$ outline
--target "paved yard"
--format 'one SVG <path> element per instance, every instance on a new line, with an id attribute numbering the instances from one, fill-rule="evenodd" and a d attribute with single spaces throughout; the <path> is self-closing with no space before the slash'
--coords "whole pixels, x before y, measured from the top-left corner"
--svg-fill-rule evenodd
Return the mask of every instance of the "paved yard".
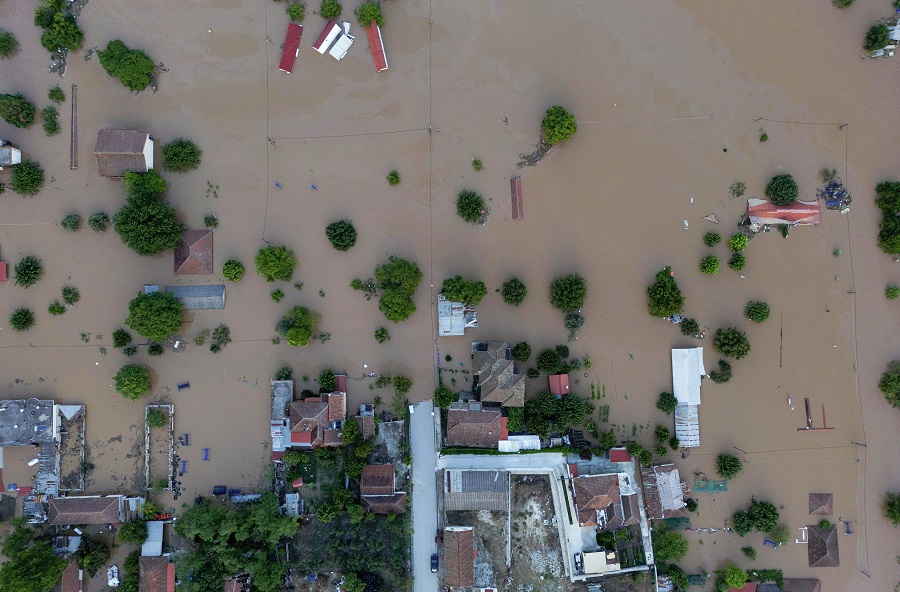
<path id="1" fill-rule="evenodd" d="M 436 468 L 437 452 L 435 442 L 435 425 L 434 408 L 431 401 L 425 401 L 414 406 L 414 411 L 410 417 L 410 445 L 412 457 L 412 513 L 413 537 L 412 559 L 413 585 L 414 592 L 436 592 L 438 588 L 438 576 L 430 571 L 430 556 L 437 551 L 434 539 L 437 528 Z"/>

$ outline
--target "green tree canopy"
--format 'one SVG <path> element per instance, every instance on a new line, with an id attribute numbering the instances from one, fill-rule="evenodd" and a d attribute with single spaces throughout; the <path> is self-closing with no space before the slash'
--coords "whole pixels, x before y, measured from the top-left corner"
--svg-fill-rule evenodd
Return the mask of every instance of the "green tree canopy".
<path id="1" fill-rule="evenodd" d="M 555 105 L 548 109 L 545 117 L 542 122 L 542 127 L 545 141 L 550 144 L 556 144 L 567 141 L 577 130 L 577 124 L 574 116 L 561 106 Z"/>
<path id="2" fill-rule="evenodd" d="M 587 288 L 585 279 L 580 274 L 569 274 L 554 279 L 550 286 L 550 301 L 553 306 L 564 312 L 574 312 L 580 309 L 584 304 L 586 298 Z"/>
<path id="3" fill-rule="evenodd" d="M 716 275 L 720 267 L 720 260 L 715 255 L 709 255 L 702 259 L 699 265 L 699 269 L 702 274 L 709 275 Z"/>
<path id="4" fill-rule="evenodd" d="M 155 65 L 152 59 L 141 50 L 131 49 L 120 40 L 113 40 L 108 43 L 106 50 L 97 51 L 101 65 L 110 76 L 117 77 L 127 89 L 134 91 L 141 91 L 150 84 Z"/>
<path id="5" fill-rule="evenodd" d="M 378 287 L 382 292 L 379 304 L 379 308 L 388 320 L 399 322 L 406 319 L 414 313 L 416 308 L 412 298 L 422 278 L 422 273 L 415 263 L 391 255 L 389 263 L 380 265 L 375 270 L 375 278 Z"/>
<path id="6" fill-rule="evenodd" d="M 319 378 L 320 392 L 323 393 L 332 393 L 336 387 L 336 378 L 334 372 L 329 369 L 325 369 L 320 372 Z"/>
<path id="7" fill-rule="evenodd" d="M 304 307 L 298 306 L 293 306 L 282 318 L 277 325 L 276 329 L 292 346 L 299 347 L 306 346 L 315 333 L 319 319 L 319 315 Z"/>
<path id="8" fill-rule="evenodd" d="M 884 515 L 890 522 L 896 526 L 900 525 L 900 493 L 896 492 L 887 492 L 885 496 L 883 504 Z"/>
<path id="9" fill-rule="evenodd" d="M 550 375 L 562 374 L 566 372 L 567 368 L 560 355 L 557 349 L 553 348 L 546 348 L 539 353 L 537 357 L 537 367 L 540 371 Z"/>
<path id="10" fill-rule="evenodd" d="M 377 0 L 369 0 L 358 7 L 355 12 L 357 19 L 359 25 L 364 28 L 369 26 L 373 20 L 380 27 L 384 25 L 384 19 L 380 4 Z"/>
<path id="11" fill-rule="evenodd" d="M 748 319 L 757 323 L 761 323 L 769 317 L 770 311 L 769 305 L 767 303 L 760 301 L 749 301 L 744 310 L 744 314 Z"/>
<path id="12" fill-rule="evenodd" d="M 235 282 L 239 281 L 243 276 L 245 272 L 245 267 L 241 262 L 232 259 L 225 262 L 223 266 L 223 276 L 230 281 Z"/>
<path id="13" fill-rule="evenodd" d="M 568 394 L 563 396 L 560 402 L 560 409 L 557 421 L 560 428 L 567 426 L 579 426 L 584 422 L 588 409 L 586 402 L 575 394 Z"/>
<path id="14" fill-rule="evenodd" d="M 503 283 L 501 293 L 501 295 L 505 303 L 515 306 L 521 305 L 527 295 L 527 289 L 524 283 L 516 277 L 512 277 L 511 279 Z"/>
<path id="15" fill-rule="evenodd" d="M 109 561 L 111 554 L 110 548 L 106 543 L 83 533 L 79 547 L 73 556 L 77 561 L 79 566 L 82 568 L 92 577 Z"/>
<path id="16" fill-rule="evenodd" d="M 154 292 L 149 294 L 143 293 L 132 299 L 129 305 L 129 313 L 125 323 L 141 335 L 154 342 L 162 342 L 180 328 L 182 320 L 181 315 L 183 304 L 168 292 Z"/>
<path id="17" fill-rule="evenodd" d="M 78 26 L 75 16 L 59 12 L 54 15 L 51 23 L 46 26 L 41 36 L 41 43 L 43 47 L 52 53 L 60 49 L 74 51 L 80 49 L 83 44 L 84 33 Z"/>
<path id="18" fill-rule="evenodd" d="M 8 123 L 16 127 L 23 128 L 30 126 L 34 121 L 36 111 L 35 106 L 26 99 L 23 95 L 18 93 L 14 94 L 0 94 L 0 116 Z"/>
<path id="19" fill-rule="evenodd" d="M 528 343 L 523 341 L 518 343 L 512 347 L 511 354 L 514 360 L 521 363 L 527 362 L 530 357 L 532 352 L 531 347 Z"/>
<path id="20" fill-rule="evenodd" d="M 17 39 L 10 31 L 0 30 L 0 59 L 8 59 L 14 57 L 18 53 L 20 45 Z"/>
<path id="21" fill-rule="evenodd" d="M 3 541 L 2 551 L 7 559 L 0 567 L 0 588 L 5 592 L 49 592 L 54 588 L 67 564 L 66 560 L 54 554 L 49 542 L 34 540 L 34 531 L 25 525 L 24 519 L 19 519 L 14 522 L 14 530 Z"/>
<path id="22" fill-rule="evenodd" d="M 738 359 L 742 358 L 749 354 L 751 347 L 746 334 L 733 327 L 724 329 L 717 329 L 714 339 L 713 344 L 718 351 L 724 355 Z"/>
<path id="23" fill-rule="evenodd" d="M 258 274 L 264 277 L 268 283 L 278 280 L 290 280 L 297 262 L 296 258 L 292 250 L 290 250 L 283 246 L 270 246 L 259 250 L 255 258 L 255 262 Z"/>
<path id="24" fill-rule="evenodd" d="M 131 364 L 122 367 L 115 377 L 115 390 L 127 398 L 135 400 L 150 391 L 151 384 L 148 370 L 145 366 L 136 364 Z"/>
<path id="25" fill-rule="evenodd" d="M 791 175 L 787 174 L 774 176 L 766 187 L 765 194 L 774 204 L 783 206 L 792 204 L 797 198 L 799 194 L 798 186 Z"/>
<path id="26" fill-rule="evenodd" d="M 132 542 L 138 544 L 143 544 L 148 535 L 148 531 L 147 522 L 142 519 L 133 519 L 122 524 L 119 530 L 118 539 L 123 542 Z"/>
<path id="27" fill-rule="evenodd" d="M 647 288 L 647 295 L 650 305 L 650 314 L 656 317 L 669 317 L 684 310 L 684 298 L 675 280 L 675 276 L 672 272 L 672 268 L 667 266 L 656 274 L 656 281 Z"/>
<path id="28" fill-rule="evenodd" d="M 129 201 L 139 204 L 156 202 L 158 196 L 166 191 L 167 185 L 165 179 L 161 177 L 155 169 L 151 169 L 146 173 L 138 173 L 129 171 L 125 172 L 124 181 L 127 196 Z"/>
<path id="29" fill-rule="evenodd" d="M 23 160 L 20 164 L 16 165 L 12 170 L 10 178 L 10 182 L 12 190 L 24 196 L 33 196 L 43 187 L 45 178 L 44 171 L 38 162 L 29 160 Z"/>
<path id="30" fill-rule="evenodd" d="M 607 450 L 617 446 L 617 438 L 614 431 L 610 430 L 605 432 L 601 432 L 599 435 L 599 446 Z"/>
<path id="31" fill-rule="evenodd" d="M 736 533 L 743 537 L 751 531 L 753 527 L 753 522 L 748 512 L 744 511 L 738 511 L 733 514 L 732 519 L 733 527 Z"/>
<path id="32" fill-rule="evenodd" d="M 41 260 L 34 256 L 30 255 L 22 258 L 15 266 L 14 269 L 15 285 L 27 288 L 33 285 L 43 277 L 43 268 Z"/>
<path id="33" fill-rule="evenodd" d="M 864 40 L 863 46 L 866 51 L 876 51 L 885 48 L 890 42 L 889 30 L 886 24 L 882 23 L 877 23 L 868 30 Z"/>
<path id="34" fill-rule="evenodd" d="M 184 226 L 176 219 L 176 210 L 167 204 L 156 202 L 141 203 L 131 200 L 113 217 L 113 228 L 125 245 L 141 256 L 150 256 L 166 250 L 173 249 L 180 241 Z"/>
<path id="35" fill-rule="evenodd" d="M 435 405 L 442 409 L 448 409 L 454 398 L 454 392 L 441 384 L 434 390 L 434 399 Z"/>
<path id="36" fill-rule="evenodd" d="M 876 200 L 876 205 L 886 213 L 895 214 L 900 214 L 900 182 L 881 182 L 876 187 L 876 192 L 878 196 Z"/>
<path id="37" fill-rule="evenodd" d="M 511 433 L 519 433 L 525 431 L 524 414 L 524 409 L 521 407 L 511 407 L 507 409 L 508 417 L 507 429 Z"/>
<path id="38" fill-rule="evenodd" d="M 890 404 L 895 407 L 900 408 L 900 360 L 896 360 L 889 363 L 886 371 L 883 373 L 878 386 Z"/>
<path id="39" fill-rule="evenodd" d="M 749 517 L 755 529 L 760 532 L 767 532 L 771 531 L 777 526 L 779 517 L 779 512 L 775 505 L 768 502 L 762 502 L 753 499 L 748 510 Z"/>
<path id="40" fill-rule="evenodd" d="M 442 289 L 443 296 L 452 302 L 460 302 L 466 305 L 475 305 L 479 304 L 487 292 L 484 282 L 464 279 L 459 275 L 443 280 Z"/>
<path id="41" fill-rule="evenodd" d="M 350 219 L 344 219 L 329 224 L 326 228 L 326 236 L 334 248 L 340 251 L 346 251 L 355 245 L 357 238 L 357 232 Z"/>
<path id="42" fill-rule="evenodd" d="M 729 565 L 725 567 L 723 574 L 723 579 L 728 587 L 737 590 L 743 588 L 748 579 L 748 575 L 744 570 L 733 565 Z"/>
<path id="43" fill-rule="evenodd" d="M 202 150 L 199 148 L 190 140 L 182 138 L 178 138 L 168 143 L 162 148 L 163 166 L 167 171 L 178 172 L 184 172 L 198 168 L 201 162 Z"/>
<path id="44" fill-rule="evenodd" d="M 339 17 L 342 11 L 342 6 L 335 0 L 322 0 L 319 13 L 322 18 L 327 19 L 335 19 Z"/>
<path id="45" fill-rule="evenodd" d="M 718 455 L 716 460 L 717 474 L 725 479 L 733 479 L 742 471 L 743 467 L 742 461 L 734 455 L 726 453 Z"/>
<path id="46" fill-rule="evenodd" d="M 652 538 L 652 543 L 654 554 L 657 558 L 666 561 L 678 561 L 684 558 L 688 551 L 689 544 L 684 535 L 677 531 L 666 529 L 661 529 L 653 533 Z"/>
<path id="47" fill-rule="evenodd" d="M 676 408 L 678 403 L 677 399 L 673 394 L 666 392 L 661 392 L 656 405 L 658 409 L 664 411 L 667 415 L 672 413 Z"/>
<path id="48" fill-rule="evenodd" d="M 483 197 L 474 191 L 464 190 L 459 193 L 457 197 L 457 213 L 464 221 L 475 224 L 481 221 L 486 211 L 486 206 Z"/>

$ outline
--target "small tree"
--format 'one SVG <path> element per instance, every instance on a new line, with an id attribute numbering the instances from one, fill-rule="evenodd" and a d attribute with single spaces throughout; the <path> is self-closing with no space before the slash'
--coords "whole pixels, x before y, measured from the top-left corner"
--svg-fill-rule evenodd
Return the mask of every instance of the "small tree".
<path id="1" fill-rule="evenodd" d="M 25 307 L 21 307 L 13 311 L 9 318 L 10 327 L 15 331 L 22 332 L 29 330 L 35 323 L 34 312 L 30 309 Z"/>
<path id="2" fill-rule="evenodd" d="M 139 544 L 143 544 L 148 535 L 148 529 L 146 521 L 142 519 L 133 519 L 122 524 L 119 530 L 118 537 L 121 542 L 129 542 Z"/>
<path id="3" fill-rule="evenodd" d="M 656 403 L 657 408 L 665 412 L 667 415 L 672 413 L 678 405 L 678 400 L 673 394 L 666 392 L 661 392 Z"/>
<path id="4" fill-rule="evenodd" d="M 305 14 L 305 5 L 301 3 L 293 3 L 288 6 L 287 10 L 290 20 L 300 22 L 304 20 Z"/>
<path id="5" fill-rule="evenodd" d="M 141 50 L 131 49 L 120 40 L 113 40 L 108 43 L 106 50 L 97 51 L 101 65 L 110 76 L 117 77 L 127 89 L 134 91 L 141 91 L 150 84 L 155 65 L 152 59 Z"/>
<path id="6" fill-rule="evenodd" d="M 149 343 L 147 351 L 148 355 L 153 356 L 158 356 L 164 354 L 164 349 L 162 345 L 157 343 Z"/>
<path id="7" fill-rule="evenodd" d="M 733 565 L 729 565 L 725 567 L 723 574 L 723 580 L 728 587 L 737 590 L 743 588 L 748 579 L 748 575 L 744 570 Z"/>
<path id="8" fill-rule="evenodd" d="M 896 492 L 887 492 L 885 496 L 883 504 L 884 515 L 892 524 L 896 526 L 900 525 L 900 493 Z"/>
<path id="9" fill-rule="evenodd" d="M 393 377 L 393 386 L 395 391 L 398 395 L 403 396 L 407 394 L 411 389 L 413 384 L 412 380 L 405 376 L 399 375 Z"/>
<path id="10" fill-rule="evenodd" d="M 840 8 L 846 8 L 853 4 L 856 0 L 832 0 L 832 4 L 837 7 Z"/>
<path id="11" fill-rule="evenodd" d="M 184 172 L 198 168 L 201 161 L 202 151 L 192 141 L 182 138 L 178 138 L 168 143 L 162 148 L 163 166 L 165 170 L 173 172 Z"/>
<path id="12" fill-rule="evenodd" d="M 895 299 L 900 298 L 900 286 L 896 285 L 887 285 L 885 289 L 885 295 L 887 299 Z"/>
<path id="13" fill-rule="evenodd" d="M 585 279 L 580 274 L 569 274 L 567 275 L 558 277 L 553 280 L 550 285 L 550 301 L 553 306 L 564 312 L 575 312 L 583 307 L 586 297 L 587 288 Z"/>
<path id="14" fill-rule="evenodd" d="M 681 292 L 674 278 L 674 274 L 668 265 L 656 274 L 656 281 L 647 288 L 650 314 L 659 317 L 671 316 L 679 313 L 683 310 L 685 299 Z"/>
<path id="15" fill-rule="evenodd" d="M 680 330 L 683 335 L 689 336 L 693 336 L 697 334 L 700 330 L 699 323 L 695 319 L 687 318 L 683 318 L 680 324 Z"/>
<path id="16" fill-rule="evenodd" d="M 663 443 L 667 441 L 670 436 L 670 432 L 668 428 L 662 425 L 658 424 L 655 429 L 654 436 L 655 441 L 659 443 Z"/>
<path id="17" fill-rule="evenodd" d="M 399 174 L 397 170 L 391 170 L 387 176 L 388 181 L 390 186 L 394 186 L 399 185 L 401 179 Z"/>
<path id="18" fill-rule="evenodd" d="M 391 256 L 388 263 L 377 266 L 374 274 L 377 288 L 383 292 L 379 302 L 379 308 L 388 320 L 399 322 L 405 320 L 417 310 L 412 298 L 422 278 L 422 273 L 416 263 L 393 256 Z"/>
<path id="19" fill-rule="evenodd" d="M 561 106 L 555 105 L 548 109 L 546 115 L 541 124 L 545 141 L 550 145 L 561 143 L 566 141 L 577 132 L 577 124 L 574 116 Z"/>
<path id="20" fill-rule="evenodd" d="M 564 319 L 564 324 L 567 329 L 574 335 L 578 332 L 583 325 L 585 320 L 583 316 L 576 312 L 567 314 Z"/>
<path id="21" fill-rule="evenodd" d="M 56 104 L 60 104 L 65 101 L 65 93 L 61 87 L 57 85 L 48 91 L 48 99 L 56 103 Z"/>
<path id="22" fill-rule="evenodd" d="M 90 229 L 96 232 L 102 232 L 106 230 L 110 220 L 109 216 L 105 212 L 100 212 L 90 216 L 88 219 L 87 224 Z"/>
<path id="23" fill-rule="evenodd" d="M 718 363 L 719 370 L 710 372 L 710 378 L 717 383 L 724 383 L 729 381 L 732 376 L 732 370 L 731 366 L 727 361 L 720 359 Z"/>
<path id="24" fill-rule="evenodd" d="M 709 275 L 716 275 L 720 267 L 720 263 L 719 258 L 713 255 L 709 255 L 702 259 L 699 265 L 699 269 L 702 274 Z"/>
<path id="25" fill-rule="evenodd" d="M 734 253 L 731 257 L 728 262 L 729 267 L 737 271 L 740 271 L 744 269 L 746 265 L 746 260 L 745 256 L 739 253 Z"/>
<path id="26" fill-rule="evenodd" d="M 718 455 L 716 460 L 717 474 L 725 479 L 734 479 L 743 469 L 742 461 L 734 455 L 726 453 Z"/>
<path id="27" fill-rule="evenodd" d="M 115 377 L 115 390 L 126 398 L 136 400 L 150 391 L 151 386 L 149 372 L 145 366 L 136 364 L 131 364 L 122 367 Z"/>
<path id="28" fill-rule="evenodd" d="M 776 205 L 784 206 L 789 205 L 795 202 L 799 194 L 798 186 L 790 174 L 785 174 L 774 176 L 767 186 L 764 194 Z"/>
<path id="29" fill-rule="evenodd" d="M 527 289 L 524 283 L 515 276 L 503 283 L 501 293 L 504 302 L 510 305 L 517 306 L 521 304 L 527 295 Z"/>
<path id="30" fill-rule="evenodd" d="M 774 529 L 767 533 L 767 538 L 776 544 L 776 548 L 782 546 L 789 542 L 791 532 L 789 528 L 782 524 L 778 524 Z M 824 522 L 829 524 L 829 528 L 832 528 L 826 519 Z"/>
<path id="31" fill-rule="evenodd" d="M 204 217 L 204 223 L 205 227 L 214 229 L 218 227 L 219 223 L 218 217 L 214 214 L 209 214 Z"/>
<path id="32" fill-rule="evenodd" d="M 733 528 L 738 535 L 742 537 L 749 533 L 753 527 L 753 523 L 748 512 L 744 511 L 738 511 L 733 514 L 732 519 Z"/>
<path id="33" fill-rule="evenodd" d="M 472 224 L 478 223 L 485 214 L 485 202 L 481 195 L 473 191 L 465 190 L 458 194 L 456 203 L 457 209 L 457 214 L 464 220 Z"/>
<path id="34" fill-rule="evenodd" d="M 711 248 L 718 244 L 722 240 L 721 235 L 715 232 L 707 232 L 704 236 L 703 241 L 706 246 Z"/>
<path id="35" fill-rule="evenodd" d="M 487 292 L 484 282 L 464 279 L 459 274 L 452 278 L 448 278 L 443 281 L 442 290 L 444 297 L 453 302 L 460 302 L 466 305 L 475 305 L 479 304 Z"/>
<path id="36" fill-rule="evenodd" d="M 662 529 L 653 533 L 652 539 L 652 543 L 654 554 L 657 558 L 666 561 L 678 561 L 682 559 L 686 556 L 689 545 L 687 539 L 679 532 L 667 529 Z"/>
<path id="37" fill-rule="evenodd" d="M 255 259 L 256 266 L 258 274 L 262 276 L 269 282 L 280 280 L 290 280 L 297 261 L 294 252 L 283 246 L 278 247 L 270 246 L 265 248 L 260 249 Z"/>
<path id="38" fill-rule="evenodd" d="M 59 113 L 56 107 L 48 106 L 41 110 L 42 123 L 42 127 L 46 135 L 49 137 L 60 133 L 61 129 L 58 119 Z"/>
<path id="39" fill-rule="evenodd" d="M 80 215 L 72 213 L 74 214 L 69 214 L 63 217 L 59 225 L 64 229 L 68 231 L 74 232 L 80 229 L 81 225 L 81 219 Z"/>
<path id="40" fill-rule="evenodd" d="M 749 354 L 751 347 L 745 333 L 741 332 L 735 327 L 724 329 L 717 329 L 714 339 L 713 344 L 718 351 L 724 355 L 738 359 L 742 358 Z"/>
<path id="41" fill-rule="evenodd" d="M 58 300 L 54 300 L 48 307 L 48 312 L 52 315 L 57 316 L 65 313 L 66 309 Z"/>
<path id="42" fill-rule="evenodd" d="M 769 317 L 770 311 L 768 304 L 761 301 L 749 301 L 744 310 L 744 314 L 748 319 L 757 323 L 761 323 Z"/>
<path id="43" fill-rule="evenodd" d="M 739 232 L 730 236 L 728 240 L 728 244 L 731 251 L 735 252 L 739 252 L 744 250 L 747 246 L 749 242 L 749 238 L 743 232 Z"/>
<path id="44" fill-rule="evenodd" d="M 481 172 L 484 168 L 484 166 L 482 160 L 478 158 L 474 158 L 471 163 L 474 171 L 479 172 Z"/>
<path id="45" fill-rule="evenodd" d="M 320 7 L 320 16 L 325 19 L 335 19 L 339 17 L 342 11 L 342 6 L 335 0 L 322 0 Z"/>
<path id="46" fill-rule="evenodd" d="M 345 219 L 329 224 L 326 228 L 326 236 L 334 248 L 340 251 L 346 251 L 356 244 L 357 236 L 357 232 L 350 219 Z"/>
<path id="47" fill-rule="evenodd" d="M 24 160 L 13 168 L 10 177 L 10 185 L 12 190 L 24 196 L 33 196 L 44 186 L 44 170 L 37 161 Z"/>
<path id="48" fill-rule="evenodd" d="M 390 340 L 390 336 L 388 330 L 384 327 L 379 327 L 374 333 L 374 337 L 378 343 L 383 343 L 386 341 Z"/>
<path id="49" fill-rule="evenodd" d="M 125 187 L 129 202 L 140 204 L 149 202 L 154 204 L 157 200 L 159 195 L 165 192 L 167 185 L 165 179 L 161 177 L 155 169 L 152 169 L 146 173 L 137 173 L 129 171 L 125 173 Z"/>
<path id="50" fill-rule="evenodd" d="M 747 546 L 741 548 L 742 553 L 751 560 L 755 560 L 757 556 L 757 551 L 752 547 Z"/>
<path id="51" fill-rule="evenodd" d="M 306 346 L 316 331 L 319 316 L 305 307 L 295 306 L 282 317 L 276 327 L 277 331 L 287 340 L 290 345 L 297 347 Z"/>
<path id="52" fill-rule="evenodd" d="M 865 37 L 863 46 L 866 51 L 875 51 L 883 49 L 889 44 L 890 40 L 889 30 L 886 24 L 882 23 L 875 23 L 868 31 Z"/>
<path id="53" fill-rule="evenodd" d="M 236 260 L 231 259 L 225 262 L 223 266 L 223 276 L 230 281 L 235 282 L 239 281 L 245 273 L 245 268 L 243 264 Z"/>
<path id="54" fill-rule="evenodd" d="M 455 397 L 454 393 L 448 388 L 441 384 L 434 390 L 434 401 L 437 406 L 442 409 L 448 409 Z"/>
<path id="55" fill-rule="evenodd" d="M 275 376 L 275 381 L 284 381 L 292 379 L 292 369 L 286 366 L 279 369 Z"/>
<path id="56" fill-rule="evenodd" d="M 21 286 L 27 289 L 43 277 L 43 267 L 40 259 L 34 256 L 26 256 L 17 263 L 14 268 L 15 285 Z"/>
<path id="57" fill-rule="evenodd" d="M 507 409 L 508 417 L 507 428 L 510 433 L 519 433 L 525 431 L 524 416 L 524 409 L 522 408 L 511 407 Z"/>
<path id="58" fill-rule="evenodd" d="M 373 20 L 379 28 L 384 25 L 384 19 L 381 8 L 380 3 L 374 0 L 370 0 L 361 5 L 356 9 L 355 13 L 359 25 L 364 28 L 369 26 Z"/>
<path id="59" fill-rule="evenodd" d="M 746 188 L 746 184 L 740 181 L 736 181 L 731 184 L 729 188 L 729 193 L 733 198 L 737 198 L 741 197 L 745 194 Z"/>
<path id="60" fill-rule="evenodd" d="M 564 364 L 558 351 L 553 348 L 546 348 L 539 353 L 536 361 L 538 370 L 549 375 L 563 374 L 566 369 Z"/>
<path id="61" fill-rule="evenodd" d="M 336 380 L 334 372 L 329 369 L 325 369 L 320 372 L 319 378 L 320 392 L 323 393 L 332 393 L 336 387 Z"/>
<path id="62" fill-rule="evenodd" d="M 156 292 L 148 294 L 143 293 L 132 299 L 129 305 L 129 315 L 124 322 L 141 335 L 154 342 L 162 342 L 180 328 L 182 321 L 181 312 L 184 305 L 170 293 L 166 292 Z"/>
<path id="63" fill-rule="evenodd" d="M 9 59 L 17 55 L 20 45 L 17 39 L 10 31 L 0 30 L 0 59 Z"/>
<path id="64" fill-rule="evenodd" d="M 527 362 L 530 357 L 532 352 L 531 347 L 528 343 L 523 341 L 518 343 L 512 347 L 511 354 L 514 360 L 521 363 Z"/>
<path id="65" fill-rule="evenodd" d="M 80 300 L 80 292 L 77 287 L 73 286 L 64 286 L 62 289 L 62 295 L 64 302 L 68 305 L 72 305 L 76 303 Z"/>
<path id="66" fill-rule="evenodd" d="M 617 439 L 614 431 L 610 430 L 605 432 L 601 432 L 599 435 L 599 446 L 607 450 L 617 446 Z"/>
<path id="67" fill-rule="evenodd" d="M 900 360 L 896 360 L 889 363 L 886 371 L 883 373 L 878 386 L 881 391 L 885 396 L 888 402 L 895 407 L 900 408 Z"/>
<path id="68" fill-rule="evenodd" d="M 18 93 L 14 94 L 0 94 L 0 116 L 8 123 L 16 127 L 23 128 L 30 126 L 34 121 L 36 111 L 35 106 L 26 99 L 23 95 Z"/>
<path id="69" fill-rule="evenodd" d="M 125 330 L 120 328 L 112 332 L 113 346 L 119 348 L 125 347 L 132 342 L 132 335 Z"/>

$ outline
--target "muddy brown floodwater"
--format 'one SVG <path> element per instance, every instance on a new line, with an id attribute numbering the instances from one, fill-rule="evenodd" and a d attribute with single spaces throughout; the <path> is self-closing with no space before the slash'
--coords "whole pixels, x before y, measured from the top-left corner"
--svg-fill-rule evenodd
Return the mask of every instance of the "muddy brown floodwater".
<path id="1" fill-rule="evenodd" d="M 535 1 L 385 2 L 384 40 L 391 69 L 375 75 L 362 31 L 341 63 L 310 50 L 323 22 L 311 5 L 294 75 L 276 69 L 287 20 L 281 3 L 234 0 L 89 3 L 80 16 L 88 48 L 119 38 L 167 65 L 157 93 L 131 94 L 80 53 L 71 56 L 64 80 L 49 73 L 29 2 L 0 4 L 0 21 L 22 41 L 18 57 L 0 62 L 0 92 L 21 92 L 42 107 L 49 87 L 78 85 L 79 169 L 69 170 L 68 102 L 61 107 L 63 133 L 48 140 L 37 125 L 22 131 L 0 122 L 0 136 L 46 167 L 47 186 L 27 200 L 7 191 L 0 201 L 0 257 L 13 264 L 27 254 L 42 258 L 46 275 L 34 288 L 0 285 L 0 364 L 5 398 L 37 396 L 87 405 L 88 491 L 129 490 L 142 468 L 142 417 L 146 401 L 176 405 L 176 434 L 191 433 L 183 485 L 187 500 L 219 483 L 250 490 L 263 484 L 269 455 L 269 380 L 283 364 L 314 377 L 325 366 L 350 374 L 349 410 L 373 397 L 363 372 L 404 373 L 415 380 L 411 400 L 429 398 L 435 379 L 435 346 L 467 365 L 471 339 L 528 340 L 535 349 L 566 341 L 561 315 L 548 306 L 546 285 L 557 274 L 576 271 L 587 277 L 586 323 L 571 351 L 593 357 L 593 370 L 572 388 L 587 397 L 590 382 L 605 386 L 612 424 L 651 424 L 668 421 L 652 406 L 658 393 L 671 387 L 669 348 L 697 344 L 646 313 L 645 288 L 660 267 L 671 265 L 687 298 L 687 313 L 710 329 L 733 324 L 748 332 L 753 348 L 727 385 L 705 385 L 701 416 L 702 446 L 678 464 L 685 476 L 712 471 L 715 454 L 739 449 L 747 468 L 723 494 L 701 496 L 695 525 L 715 527 L 753 495 L 776 502 L 792 532 L 814 520 L 807 513 L 808 492 L 833 492 L 835 513 L 854 523 L 854 534 L 840 537 L 840 567 L 808 568 L 804 544 L 764 549 L 761 536 L 695 535 L 685 569 L 712 571 L 733 560 L 749 568 L 737 548 L 750 543 L 759 550 L 758 566 L 782 568 L 788 577 L 821 577 L 825 592 L 890 590 L 898 580 L 896 530 L 880 516 L 882 493 L 899 488 L 897 415 L 875 388 L 885 364 L 900 355 L 900 309 L 882 295 L 886 284 L 900 282 L 900 268 L 875 246 L 878 213 L 872 202 L 875 183 L 896 177 L 899 103 L 896 99 L 897 60 L 860 60 L 861 40 L 870 23 L 890 11 L 888 2 L 863 0 L 842 11 L 820 1 L 737 3 Z M 67 213 L 116 212 L 124 200 L 122 183 L 98 177 L 91 151 L 99 128 L 147 129 L 160 144 L 184 135 L 205 150 L 199 171 L 168 175 L 168 198 L 190 228 L 202 228 L 204 214 L 216 213 L 215 268 L 231 257 L 250 265 L 257 249 L 269 243 L 289 245 L 300 258 L 293 282 L 267 284 L 252 273 L 229 289 L 225 310 L 197 312 L 183 330 L 188 346 L 184 353 L 127 359 L 109 344 L 142 284 L 219 283 L 221 276 L 173 276 L 172 253 L 141 259 L 125 248 L 112 231 L 67 233 L 57 223 Z M 726 268 L 711 278 L 696 271 L 705 231 L 731 232 L 746 202 L 727 196 L 733 180 L 747 183 L 747 196 L 760 196 L 769 177 L 785 171 L 795 175 L 803 198 L 813 198 L 821 167 L 836 168 L 855 196 L 850 214 L 824 212 L 821 225 L 762 235 L 750 242 L 744 276 Z M 347 286 L 353 277 L 367 277 L 389 253 L 413 259 L 425 273 L 412 318 L 396 326 Z M 456 273 L 486 281 L 490 292 L 479 310 L 480 328 L 436 342 L 432 287 Z M 534 168 L 515 169 L 518 156 L 535 145 L 544 109 L 560 102 L 579 118 L 578 135 Z M 271 343 L 277 318 L 296 303 L 318 310 L 331 340 L 301 349 Z M 151 365 L 155 392 L 144 402 L 127 401 L 113 391 L 112 376 L 128 360 Z M 465 225 L 454 213 L 454 196 L 464 187 L 482 192 L 492 208 L 485 227 Z M 334 252 L 324 237 L 324 225 L 345 216 L 354 220 L 360 241 L 347 253 Z M 786 405 L 788 395 L 797 404 L 810 397 L 816 423 L 823 403 L 834 431 L 796 432 L 806 419 Z M 218 356 L 192 344 L 192 335 L 228 323 L 234 339 Z M 492 290 L 515 274 L 531 291 L 521 308 L 508 308 Z M 82 301 L 59 318 L 45 311 L 67 283 L 80 287 Z M 22 304 L 35 309 L 38 323 L 28 333 L 12 333 L 5 319 Z M 748 299 L 766 299 L 774 311 L 768 322 L 752 327 L 740 312 Z M 522 174 L 525 219 L 511 221 L 508 178 Z M 27 454 L 10 453 L 6 472 L 27 476 Z M 391 340 L 379 346 L 372 333 L 384 324 Z M 383 177 L 396 168 L 401 184 L 390 188 Z M 279 305 L 268 296 L 277 287 L 288 295 Z M 724 222 L 720 228 L 702 220 L 710 212 Z M 479 174 L 469 164 L 477 156 L 485 165 Z M 543 381 L 529 381 L 530 394 L 544 387 Z M 708 368 L 719 359 L 707 351 Z"/>

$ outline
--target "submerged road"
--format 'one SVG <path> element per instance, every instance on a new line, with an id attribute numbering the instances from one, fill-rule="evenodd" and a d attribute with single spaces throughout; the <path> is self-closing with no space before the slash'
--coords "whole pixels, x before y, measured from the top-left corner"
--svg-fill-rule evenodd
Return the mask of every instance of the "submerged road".
<path id="1" fill-rule="evenodd" d="M 431 572 L 430 563 L 431 554 L 438 552 L 434 541 L 437 528 L 437 516 L 436 471 L 437 452 L 434 408 L 431 401 L 425 401 L 413 406 L 414 411 L 410 417 L 410 444 L 412 459 L 412 526 L 413 530 L 412 545 L 413 592 L 437 592 L 439 588 L 437 574 Z"/>

